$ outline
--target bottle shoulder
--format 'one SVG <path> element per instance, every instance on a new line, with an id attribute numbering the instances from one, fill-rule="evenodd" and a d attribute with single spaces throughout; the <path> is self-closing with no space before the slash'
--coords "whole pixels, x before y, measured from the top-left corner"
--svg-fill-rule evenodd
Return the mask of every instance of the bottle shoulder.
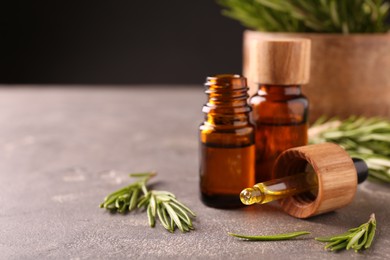
<path id="1" fill-rule="evenodd" d="M 216 127 L 201 125 L 199 134 L 201 143 L 208 144 L 212 144 L 221 146 L 232 147 L 239 147 L 243 146 L 254 145 L 255 141 L 255 127 L 252 125 L 246 127 L 242 127 L 234 129 L 231 128 L 227 129 L 223 129 Z"/>
<path id="2" fill-rule="evenodd" d="M 255 124 L 249 121 L 246 125 L 235 126 L 229 125 L 226 126 L 220 125 L 211 124 L 207 122 L 203 122 L 199 127 L 199 131 L 205 133 L 238 133 L 236 134 L 243 133 L 251 133 L 255 131 Z"/>
<path id="3" fill-rule="evenodd" d="M 278 96 L 264 95 L 260 95 L 256 94 L 250 98 L 249 103 L 252 107 L 258 105 L 262 103 L 300 103 L 304 105 L 308 105 L 309 101 L 305 95 L 300 95 Z"/>
<path id="4" fill-rule="evenodd" d="M 307 98 L 302 95 L 298 95 L 284 100 L 277 100 L 261 97 L 261 96 L 251 100 L 251 105 L 253 110 L 252 114 L 253 120 L 257 126 L 259 123 L 282 124 L 287 124 L 294 123 L 294 124 L 307 122 L 309 106 L 309 102 Z"/>

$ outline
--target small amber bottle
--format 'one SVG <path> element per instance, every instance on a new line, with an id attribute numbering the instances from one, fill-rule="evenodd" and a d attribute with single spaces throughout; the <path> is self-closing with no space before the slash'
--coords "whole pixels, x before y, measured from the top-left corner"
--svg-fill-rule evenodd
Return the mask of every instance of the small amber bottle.
<path id="1" fill-rule="evenodd" d="M 249 100 L 253 109 L 253 119 L 256 125 L 256 182 L 263 182 L 272 179 L 273 167 L 276 159 L 281 153 L 289 148 L 306 145 L 308 141 L 308 99 L 302 94 L 301 85 L 309 82 L 310 63 L 310 40 L 304 39 L 297 39 L 295 40 L 260 40 L 255 43 L 254 48 L 256 74 L 254 78 L 258 86 L 258 92 Z"/>
<path id="2" fill-rule="evenodd" d="M 248 89 L 245 78 L 239 75 L 231 75 L 227 74 L 208 77 L 205 84 L 208 101 L 203 108 L 205 115 L 205 121 L 200 127 L 200 183 L 201 199 L 205 205 L 218 208 L 229 208 L 242 207 L 239 196 L 241 189 L 255 185 L 255 127 L 250 121 L 250 114 L 251 109 L 247 102 L 248 95 L 247 93 Z"/>

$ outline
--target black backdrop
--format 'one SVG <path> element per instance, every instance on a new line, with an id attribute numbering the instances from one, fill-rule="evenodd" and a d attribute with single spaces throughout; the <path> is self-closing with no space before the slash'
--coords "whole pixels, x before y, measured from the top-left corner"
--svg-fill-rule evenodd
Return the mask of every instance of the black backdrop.
<path id="1" fill-rule="evenodd" d="M 241 73 L 242 33 L 244 29 L 237 22 L 222 16 L 220 7 L 212 0 L 75 0 L 2 0 L 0 4 L 0 83 L 21 83 L 88 84 L 201 84 L 206 76 L 219 73 Z"/>
<path id="2" fill-rule="evenodd" d="M 2 35 L 2 46 L 0 50 L 0 83 L 119 84 L 150 84 L 163 83 L 167 84 L 202 83 L 207 75 L 218 73 L 241 73 L 242 27 L 236 22 L 222 16 L 220 7 L 212 0 L 187 1 L 183 0 L 143 0 L 139 1 L 129 0 L 66 0 L 26 1 L 11 0 L 0 2 L 0 31 Z"/>

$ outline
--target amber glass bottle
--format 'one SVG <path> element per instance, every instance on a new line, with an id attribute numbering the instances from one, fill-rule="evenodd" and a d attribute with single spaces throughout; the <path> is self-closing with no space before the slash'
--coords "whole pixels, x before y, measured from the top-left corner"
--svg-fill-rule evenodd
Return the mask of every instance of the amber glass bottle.
<path id="1" fill-rule="evenodd" d="M 256 46 L 257 50 L 257 72 L 256 81 L 260 83 L 258 86 L 258 92 L 249 100 L 253 109 L 253 119 L 256 124 L 256 182 L 263 182 L 272 179 L 272 173 L 274 164 L 276 159 L 281 153 L 289 148 L 306 145 L 308 141 L 308 99 L 302 94 L 301 85 L 307 83 L 309 79 L 310 57 L 310 40 L 303 40 L 263 41 L 259 41 Z"/>
<path id="2" fill-rule="evenodd" d="M 254 126 L 250 121 L 250 117 L 249 113 L 251 109 L 247 102 L 248 94 L 247 95 L 248 88 L 244 77 L 237 75 L 219 75 L 212 77 L 208 77 L 205 85 L 208 98 L 208 102 L 204 105 L 203 110 L 205 114 L 205 121 L 200 127 L 200 184 L 201 198 L 204 204 L 212 207 L 223 208 L 231 208 L 244 206 L 240 201 L 239 194 L 243 188 L 249 187 L 255 183 L 255 130 Z"/>

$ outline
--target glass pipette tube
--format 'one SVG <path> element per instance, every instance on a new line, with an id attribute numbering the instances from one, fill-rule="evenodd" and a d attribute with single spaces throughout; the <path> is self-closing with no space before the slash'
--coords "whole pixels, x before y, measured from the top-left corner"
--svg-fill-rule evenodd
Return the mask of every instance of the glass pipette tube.
<path id="1" fill-rule="evenodd" d="M 256 204 L 262 204 L 296 195 L 305 192 L 311 192 L 316 195 L 318 184 L 317 177 L 315 173 L 311 170 L 305 172 L 289 176 L 260 183 L 256 184 L 251 188 L 247 188 L 242 191 L 240 195 L 241 202 L 246 205 Z"/>
<path id="2" fill-rule="evenodd" d="M 242 191 L 240 195 L 241 202 L 246 205 L 258 204 L 262 204 L 296 195 L 305 192 L 311 192 L 315 196 L 317 196 L 318 188 L 318 181 L 317 176 L 310 164 L 307 164 L 305 171 L 300 173 L 256 184 L 251 188 L 247 188 Z M 368 167 L 364 160 L 357 158 L 352 158 L 356 171 L 358 184 L 363 182 L 368 177 Z"/>

